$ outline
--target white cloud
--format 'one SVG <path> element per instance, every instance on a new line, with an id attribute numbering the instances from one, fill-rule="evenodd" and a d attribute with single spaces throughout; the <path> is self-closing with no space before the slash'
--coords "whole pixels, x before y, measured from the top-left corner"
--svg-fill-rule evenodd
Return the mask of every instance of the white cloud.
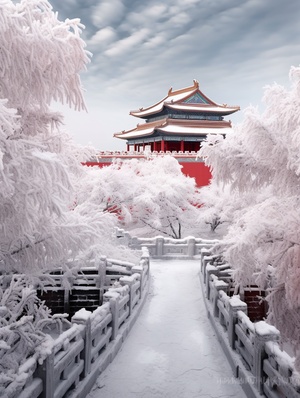
<path id="1" fill-rule="evenodd" d="M 108 27 L 101 29 L 95 33 L 92 37 L 88 42 L 88 46 L 90 46 L 107 45 L 117 39 L 117 35 L 115 31 L 112 27 Z"/>
<path id="2" fill-rule="evenodd" d="M 112 47 L 105 51 L 106 56 L 118 56 L 123 54 L 133 47 L 138 45 L 145 41 L 145 40 L 149 35 L 150 31 L 147 29 L 141 29 L 143 30 L 137 31 L 130 36 L 116 42 Z"/>
<path id="3" fill-rule="evenodd" d="M 163 35 L 161 34 L 150 38 L 145 44 L 145 48 L 157 48 L 164 43 L 166 43 L 166 37 Z"/>
<path id="4" fill-rule="evenodd" d="M 104 0 L 92 9 L 93 11 L 91 17 L 93 22 L 96 27 L 102 28 L 110 25 L 120 20 L 124 14 L 125 8 L 121 0 Z"/>
<path id="5" fill-rule="evenodd" d="M 128 116 L 129 111 L 144 106 L 148 106 L 164 97 L 170 87 L 179 88 L 192 84 L 192 78 L 199 80 L 201 89 L 216 102 L 238 105 L 244 108 L 251 103 L 255 105 L 259 104 L 263 93 L 263 86 L 275 82 L 288 86 L 288 73 L 291 65 L 299 65 L 300 41 L 299 43 L 300 25 L 298 20 L 299 0 L 288 0 L 283 8 L 281 0 L 167 0 L 163 2 L 156 0 L 90 0 L 86 3 L 78 1 L 70 9 L 71 15 L 79 16 L 87 27 L 87 36 L 91 38 L 87 43 L 94 55 L 86 73 L 82 75 L 83 84 L 88 90 L 86 96 L 87 102 L 92 101 L 101 111 L 101 130 L 104 135 L 133 127 L 140 121 Z M 57 9 L 62 8 L 67 18 L 67 1 L 53 0 Z M 99 121 L 85 130 L 95 134 L 99 129 Z M 96 140 L 103 140 L 102 135 L 98 135 Z M 236 114 L 239 119 L 243 116 L 241 112 Z"/>
<path id="6" fill-rule="evenodd" d="M 162 4 L 156 4 L 152 6 L 151 6 L 145 10 L 144 15 L 149 18 L 149 17 L 152 18 L 156 19 L 162 17 L 167 11 L 167 6 Z"/>
<path id="7" fill-rule="evenodd" d="M 178 27 L 182 27 L 180 26 L 186 25 L 191 21 L 191 17 L 185 12 L 180 12 L 172 17 L 169 21 L 169 26 Z"/>

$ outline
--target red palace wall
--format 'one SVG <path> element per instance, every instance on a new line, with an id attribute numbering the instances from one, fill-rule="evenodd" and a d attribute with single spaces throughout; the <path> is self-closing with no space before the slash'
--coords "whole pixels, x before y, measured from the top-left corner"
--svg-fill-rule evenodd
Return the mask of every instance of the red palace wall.
<path id="1" fill-rule="evenodd" d="M 187 176 L 195 178 L 197 186 L 199 187 L 208 185 L 212 176 L 210 170 L 204 163 L 199 161 L 200 162 L 179 162 L 182 167 L 182 170 L 183 174 L 187 175 Z"/>
<path id="2" fill-rule="evenodd" d="M 209 184 L 211 177 L 211 173 L 208 167 L 200 160 L 198 161 L 195 157 L 185 158 L 178 156 L 178 163 L 182 166 L 182 170 L 183 174 L 187 175 L 187 176 L 195 178 L 196 183 L 198 187 L 205 186 Z M 104 167 L 110 165 L 113 160 L 113 156 L 100 157 L 98 162 L 88 162 L 85 164 L 89 166 L 93 166 Z M 141 154 L 136 156 L 132 155 L 133 156 L 115 156 L 124 159 L 141 158 L 145 157 Z"/>

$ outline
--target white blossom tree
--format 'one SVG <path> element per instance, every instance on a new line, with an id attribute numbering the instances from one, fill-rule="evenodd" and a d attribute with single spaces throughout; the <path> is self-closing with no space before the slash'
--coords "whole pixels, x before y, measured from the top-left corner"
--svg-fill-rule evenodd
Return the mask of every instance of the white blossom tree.
<path id="1" fill-rule="evenodd" d="M 90 181 L 90 198 L 91 206 L 96 206 L 104 212 L 116 212 L 123 227 L 148 236 L 163 235 L 170 236 L 177 239 L 197 231 L 197 222 L 199 195 L 194 179 L 185 176 L 181 171 L 181 167 L 175 158 L 170 156 L 158 157 L 154 156 L 146 159 L 135 159 L 124 161 L 118 160 L 113 164 L 94 172 L 94 179 Z"/>
<path id="2" fill-rule="evenodd" d="M 223 241 L 223 253 L 235 270 L 234 276 L 237 283 L 245 286 L 255 281 L 262 289 L 271 285 L 268 297 L 269 307 L 269 320 L 278 327 L 284 340 L 288 340 L 298 351 L 296 363 L 299 369 L 300 327 L 300 232 L 300 158 L 299 154 L 300 140 L 300 68 L 292 67 L 290 73 L 292 84 L 291 89 L 287 90 L 276 84 L 266 87 L 264 97 L 265 111 L 260 115 L 256 109 L 250 108 L 246 111 L 243 123 L 238 126 L 224 139 L 220 136 L 210 136 L 200 152 L 212 170 L 214 183 L 230 184 L 232 190 L 238 192 L 233 204 L 243 210 L 233 214 L 231 225 Z"/>
<path id="3" fill-rule="evenodd" d="M 0 185 L 0 277 L 0 394 L 15 377 L 15 371 L 33 350 L 39 360 L 43 358 L 43 343 L 47 337 L 43 334 L 43 327 L 55 320 L 37 298 L 32 283 L 34 276 L 38 276 L 43 270 L 50 270 L 58 266 L 72 266 L 90 259 L 95 260 L 108 249 L 116 255 L 115 244 L 111 243 L 113 227 L 116 221 L 114 215 L 89 209 L 86 202 L 76 207 L 76 197 L 82 195 L 81 190 L 88 196 L 85 183 L 89 180 L 90 168 L 82 166 L 81 162 L 88 160 L 95 150 L 78 147 L 61 127 L 62 116 L 50 110 L 50 104 L 54 101 L 66 103 L 78 110 L 85 110 L 79 73 L 84 71 L 89 60 L 89 55 L 80 37 L 81 25 L 79 20 L 59 21 L 47 0 L 23 0 L 15 4 L 9 0 L 2 0 L 0 6 Z M 11 277 L 7 274 L 21 274 L 13 277 L 9 287 L 6 282 Z"/>
<path id="4" fill-rule="evenodd" d="M 28 273 L 42 268 L 47 269 L 73 260 L 80 252 L 97 243 L 106 226 L 113 225 L 112 216 L 105 216 L 101 213 L 83 212 L 76 208 L 71 210 L 76 197 L 75 193 L 80 187 L 84 188 L 81 182 L 88 179 L 89 170 L 81 165 L 91 154 L 91 150 L 84 150 L 75 145 L 61 128 L 62 116 L 51 111 L 49 107 L 52 101 L 66 103 L 78 110 L 85 110 L 79 73 L 84 71 L 89 60 L 89 55 L 80 36 L 82 26 L 78 20 L 59 21 L 50 4 L 45 0 L 24 0 L 15 4 L 8 0 L 0 3 L 0 67 L 1 72 L 0 97 L 0 268 L 6 272 L 15 271 Z"/>
<path id="5" fill-rule="evenodd" d="M 164 156 L 151 159 L 141 162 L 136 162 L 137 170 L 137 180 L 138 191 L 133 200 L 130 206 L 130 213 L 132 218 L 128 225 L 132 228 L 143 227 L 143 231 L 148 230 L 148 234 L 155 235 L 159 234 L 178 239 L 191 234 L 197 229 L 196 221 L 198 212 L 199 197 L 199 193 L 196 186 L 195 180 L 184 175 L 179 164 L 176 159 L 171 156 Z"/>

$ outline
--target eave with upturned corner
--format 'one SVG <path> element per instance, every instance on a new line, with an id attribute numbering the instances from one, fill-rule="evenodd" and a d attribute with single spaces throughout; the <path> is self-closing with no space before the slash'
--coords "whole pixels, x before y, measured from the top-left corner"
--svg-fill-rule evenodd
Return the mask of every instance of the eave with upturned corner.
<path id="1" fill-rule="evenodd" d="M 130 112 L 130 115 L 144 119 L 149 118 L 153 115 L 163 112 L 164 108 L 168 108 L 193 112 L 197 112 L 214 113 L 222 115 L 228 115 L 240 110 L 240 106 L 233 106 L 229 107 L 225 104 L 221 105 L 216 103 L 209 98 L 200 90 L 198 81 L 194 80 L 193 86 L 174 91 L 170 88 L 167 96 L 155 104 L 149 107 L 136 110 Z M 194 97 L 198 101 L 194 103 L 188 102 Z"/>
<path id="2" fill-rule="evenodd" d="M 198 82 L 194 80 L 192 86 L 175 91 L 171 88 L 165 98 L 149 107 L 129 112 L 133 116 L 138 117 L 144 121 L 131 130 L 115 133 L 114 137 L 127 141 L 127 147 L 123 152 L 119 152 L 99 154 L 97 161 L 88 165 L 108 166 L 114 159 L 142 159 L 149 156 L 149 152 L 153 156 L 173 155 L 181 165 L 184 174 L 194 178 L 198 186 L 208 185 L 211 175 L 210 170 L 197 155 L 202 143 L 210 133 L 218 134 L 224 137 L 231 131 L 231 122 L 223 118 L 240 110 L 240 106 L 229 106 L 225 104 L 217 104 L 200 91 Z"/>
<path id="3" fill-rule="evenodd" d="M 192 86 L 182 89 L 173 91 L 172 87 L 165 98 L 153 105 L 147 108 L 140 108 L 139 110 L 130 112 L 131 115 L 145 120 L 145 123 L 139 124 L 133 129 L 114 134 L 116 138 L 127 140 L 127 151 L 142 151 L 146 150 L 151 152 L 178 151 L 183 152 L 190 151 L 195 152 L 199 150 L 201 146 L 201 142 L 205 140 L 206 136 L 211 133 L 226 135 L 231 130 L 231 121 L 224 121 L 224 116 L 229 115 L 239 110 L 239 106 L 227 106 L 227 104 L 217 104 L 200 91 L 198 82 L 195 79 Z"/>
<path id="4" fill-rule="evenodd" d="M 128 140 L 146 137 L 153 137 L 158 135 L 161 133 L 168 135 L 189 136 L 193 137 L 198 136 L 204 140 L 207 134 L 214 131 L 216 133 L 225 134 L 224 129 L 231 129 L 231 121 L 217 120 L 218 121 L 204 120 L 197 121 L 188 119 L 184 120 L 165 118 L 137 125 L 137 127 L 131 130 L 121 132 L 114 135 L 117 138 Z"/>

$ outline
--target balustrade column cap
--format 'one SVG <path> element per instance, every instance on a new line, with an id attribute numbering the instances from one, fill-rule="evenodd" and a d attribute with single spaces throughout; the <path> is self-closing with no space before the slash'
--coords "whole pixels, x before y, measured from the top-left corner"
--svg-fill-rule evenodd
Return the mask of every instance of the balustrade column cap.
<path id="1" fill-rule="evenodd" d="M 206 266 L 206 270 L 207 272 L 211 271 L 209 272 L 214 271 L 218 271 L 218 268 L 210 263 L 208 263 L 208 265 Z"/>
<path id="2" fill-rule="evenodd" d="M 220 280 L 216 278 L 213 282 L 214 287 L 218 290 L 225 289 L 228 287 L 228 283 L 227 283 L 224 281 Z"/>
<path id="3" fill-rule="evenodd" d="M 231 297 L 228 302 L 231 309 L 236 312 L 239 310 L 245 311 L 247 308 L 247 304 L 240 299 L 239 295 L 235 295 Z"/>
<path id="4" fill-rule="evenodd" d="M 105 292 L 103 296 L 106 299 L 113 299 L 115 300 L 119 298 L 120 297 L 120 293 L 119 292 L 108 290 L 110 291 Z"/>
<path id="5" fill-rule="evenodd" d="M 76 312 L 73 316 L 72 319 L 72 323 L 74 323 L 83 324 L 88 322 L 92 314 L 92 312 L 85 309 L 86 308 L 82 308 Z"/>
<path id="6" fill-rule="evenodd" d="M 278 340 L 280 336 L 280 334 L 279 330 L 275 327 L 269 324 L 264 321 L 259 321 L 254 324 L 256 337 L 257 337 L 265 341 L 272 340 Z"/>

